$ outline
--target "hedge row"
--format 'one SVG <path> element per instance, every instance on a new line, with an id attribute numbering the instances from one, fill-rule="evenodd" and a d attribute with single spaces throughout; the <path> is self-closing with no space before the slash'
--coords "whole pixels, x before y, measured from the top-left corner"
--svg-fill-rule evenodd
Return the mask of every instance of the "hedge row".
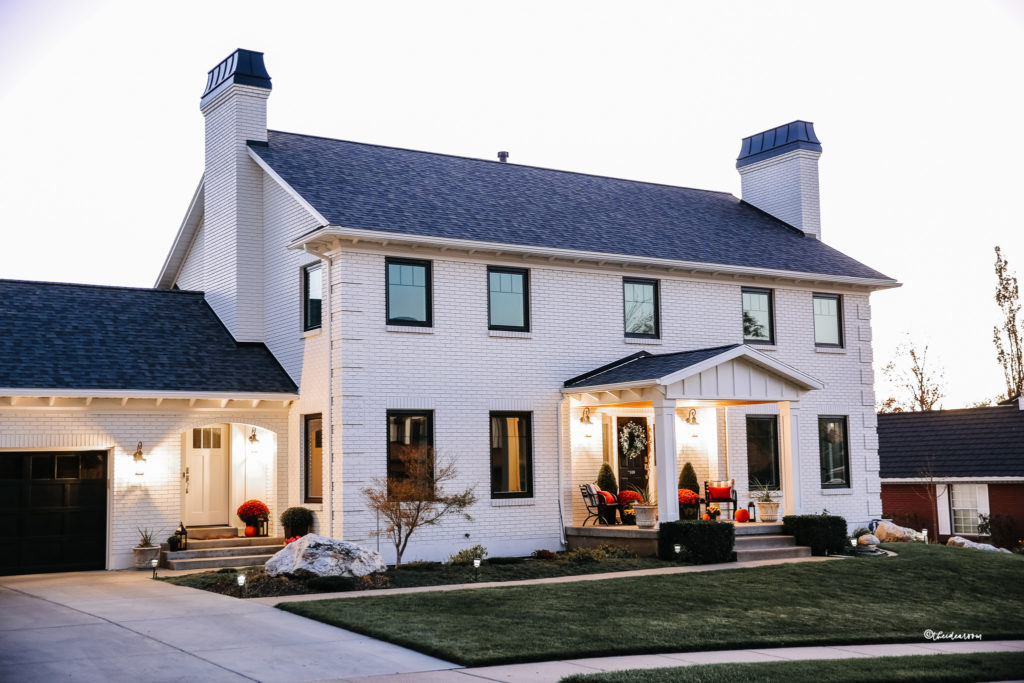
<path id="1" fill-rule="evenodd" d="M 677 543 L 683 547 L 683 559 L 698 564 L 707 564 L 733 561 L 735 557 L 733 550 L 735 539 L 735 530 L 733 524 L 727 522 L 707 521 L 675 521 L 661 523 L 659 527 L 658 546 L 658 556 L 664 560 L 677 560 L 674 547 Z"/>
<path id="2" fill-rule="evenodd" d="M 796 545 L 810 546 L 812 554 L 816 556 L 842 554 L 848 549 L 849 545 L 846 520 L 841 516 L 824 514 L 818 515 L 788 515 L 783 518 L 783 534 L 795 536 Z"/>

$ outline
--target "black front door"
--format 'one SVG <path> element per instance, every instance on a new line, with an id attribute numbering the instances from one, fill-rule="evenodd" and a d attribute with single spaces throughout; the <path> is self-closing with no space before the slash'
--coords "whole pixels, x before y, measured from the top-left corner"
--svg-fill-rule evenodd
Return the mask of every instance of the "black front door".
<path id="1" fill-rule="evenodd" d="M 619 465 L 619 490 L 646 490 L 648 485 L 649 469 L 649 455 L 651 451 L 651 445 L 649 439 L 648 421 L 646 417 L 619 418 L 617 425 L 616 439 Z M 627 424 L 638 424 L 642 429 L 644 436 L 648 441 L 640 453 L 632 458 L 628 457 L 623 446 L 623 431 Z M 635 438 L 631 438 L 630 442 L 635 444 Z"/>
<path id="2" fill-rule="evenodd" d="M 12 574 L 100 569 L 105 569 L 107 475 L 107 451 L 85 452 L 30 452 L 0 453 L 0 575 Z"/>

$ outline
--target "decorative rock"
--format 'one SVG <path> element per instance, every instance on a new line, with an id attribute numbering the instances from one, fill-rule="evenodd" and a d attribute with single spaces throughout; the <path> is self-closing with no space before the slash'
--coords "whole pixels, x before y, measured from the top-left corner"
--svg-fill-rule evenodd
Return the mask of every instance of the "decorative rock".
<path id="1" fill-rule="evenodd" d="M 385 563 L 380 554 L 349 542 L 324 537 L 310 533 L 287 545 L 268 560 L 265 565 L 267 574 L 271 576 L 282 575 L 303 575 L 357 577 L 387 570 Z"/>
<path id="2" fill-rule="evenodd" d="M 990 544 L 982 543 L 978 543 L 959 536 L 951 536 L 947 542 L 947 546 L 954 546 L 977 549 L 984 550 L 997 551 L 1006 553 L 1010 553 L 1009 549 L 999 548 Z"/>
<path id="3" fill-rule="evenodd" d="M 919 532 L 913 529 L 899 526 L 891 522 L 885 521 L 881 521 L 877 525 L 873 532 L 880 542 L 926 542 L 926 537 L 923 532 Z"/>
<path id="4" fill-rule="evenodd" d="M 864 534 L 857 539 L 859 545 L 866 546 L 872 546 L 877 545 L 880 541 L 875 535 L 871 534 Z"/>

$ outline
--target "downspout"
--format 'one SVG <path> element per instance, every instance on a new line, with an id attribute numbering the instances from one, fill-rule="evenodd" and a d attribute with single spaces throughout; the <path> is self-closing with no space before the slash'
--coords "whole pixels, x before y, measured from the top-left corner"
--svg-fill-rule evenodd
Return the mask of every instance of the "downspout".
<path id="1" fill-rule="evenodd" d="M 556 445 L 557 461 L 558 511 L 560 541 L 563 547 L 567 547 L 567 540 L 565 534 L 563 503 L 564 496 L 562 468 L 562 427 L 561 412 L 565 404 L 567 398 L 564 393 L 556 408 Z"/>

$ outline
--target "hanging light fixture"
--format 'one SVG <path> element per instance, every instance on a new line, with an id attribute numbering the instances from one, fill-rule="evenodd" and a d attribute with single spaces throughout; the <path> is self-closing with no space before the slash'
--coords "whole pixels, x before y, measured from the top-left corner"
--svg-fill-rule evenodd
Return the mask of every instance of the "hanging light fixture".
<path id="1" fill-rule="evenodd" d="M 592 437 L 592 429 L 593 423 L 591 419 L 591 411 L 589 407 L 584 407 L 583 410 L 582 415 L 579 421 L 583 425 L 584 431 L 584 436 L 588 438 Z"/>
<path id="2" fill-rule="evenodd" d="M 248 438 L 249 443 L 258 443 L 259 439 L 258 440 L 257 434 L 256 427 L 253 427 L 251 433 Z"/>
<path id="3" fill-rule="evenodd" d="M 699 422 L 698 422 L 695 409 L 691 408 L 685 420 L 686 424 L 690 425 L 692 429 L 692 437 L 699 437 L 699 432 L 696 427 L 699 427 Z"/>

